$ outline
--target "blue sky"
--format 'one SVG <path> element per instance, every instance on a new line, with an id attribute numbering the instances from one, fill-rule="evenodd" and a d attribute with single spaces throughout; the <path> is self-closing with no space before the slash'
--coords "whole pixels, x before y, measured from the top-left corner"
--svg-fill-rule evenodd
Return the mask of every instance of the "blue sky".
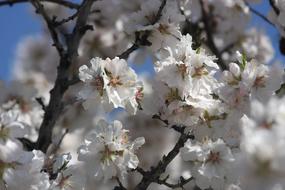
<path id="1" fill-rule="evenodd" d="M 12 6 L 0 7 L 0 26 L 1 24 L 0 34 L 0 80 L 3 79 L 7 80 L 9 78 L 14 60 L 15 56 L 15 52 L 18 44 L 21 40 L 27 36 L 34 35 L 38 34 L 41 30 L 41 24 L 39 19 L 32 13 L 32 9 L 29 5 L 24 3 Z M 271 39 L 276 50 L 276 59 L 278 59 L 285 63 L 285 57 L 280 54 L 278 48 L 278 42 L 279 38 L 278 33 L 275 28 L 268 24 L 258 17 L 254 15 L 252 20 L 252 24 L 260 28 L 268 33 Z M 269 9 L 268 1 L 263 0 L 264 3 L 260 5 L 254 6 L 254 8 L 262 12 L 267 13 Z"/>
<path id="2" fill-rule="evenodd" d="M 29 35 L 34 35 L 41 31 L 41 24 L 39 20 L 32 13 L 31 7 L 26 4 L 19 4 L 11 7 L 8 6 L 4 7 L 0 7 L 0 26 L 1 24 L 0 35 L 0 79 L 5 79 L 9 78 L 13 62 L 15 57 L 15 53 L 18 43 L 24 38 Z"/>

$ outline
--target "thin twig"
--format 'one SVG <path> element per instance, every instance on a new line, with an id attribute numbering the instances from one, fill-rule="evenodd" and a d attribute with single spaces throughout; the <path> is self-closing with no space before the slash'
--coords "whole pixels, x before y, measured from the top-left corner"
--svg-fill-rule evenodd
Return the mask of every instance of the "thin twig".
<path id="1" fill-rule="evenodd" d="M 42 97 L 38 97 L 34 99 L 36 99 L 36 100 L 42 108 L 43 111 L 45 111 L 46 107 L 43 101 Z"/>
<path id="2" fill-rule="evenodd" d="M 229 44 L 223 48 L 220 52 L 222 54 L 226 52 L 228 52 L 238 43 L 231 43 Z"/>
<path id="3" fill-rule="evenodd" d="M 53 45 L 55 46 L 59 54 L 60 56 L 64 50 L 63 46 L 60 41 L 59 38 L 58 34 L 55 28 L 54 22 L 49 16 L 46 12 L 43 5 L 38 1 L 40 0 L 31 0 L 31 2 L 35 8 L 36 9 L 36 13 L 41 14 L 45 21 L 47 25 L 49 31 L 54 43 Z"/>
<path id="4" fill-rule="evenodd" d="M 151 167 L 151 169 L 150 170 L 143 173 L 143 178 L 135 188 L 135 190 L 146 190 L 150 184 L 154 182 L 158 182 L 159 179 L 162 173 L 163 174 L 164 173 L 167 167 L 175 157 L 179 154 L 180 148 L 182 148 L 187 140 L 191 137 L 190 136 L 188 133 L 184 133 L 185 129 L 185 127 L 182 127 L 183 131 L 180 135 L 180 136 L 177 142 L 171 151 L 166 155 L 164 155 L 157 165 L 155 167 Z"/>
<path id="5" fill-rule="evenodd" d="M 170 128 L 181 134 L 185 132 L 184 131 L 185 127 L 183 126 L 176 125 L 172 125 L 169 127 L 169 123 L 168 120 L 165 120 L 160 117 L 160 115 L 156 114 L 151 117 L 154 119 L 156 119 L 164 123 L 165 124 L 164 128 L 165 127 Z M 189 133 L 189 137 L 190 139 L 194 139 L 194 136 L 190 134 Z"/>
<path id="6" fill-rule="evenodd" d="M 119 186 L 115 186 L 114 189 L 115 190 L 127 190 L 123 185 L 118 177 L 116 177 L 116 181 L 118 182 Z"/>
<path id="7" fill-rule="evenodd" d="M 252 7 L 250 5 L 248 2 L 244 1 L 246 5 L 247 5 L 251 12 L 258 16 L 262 19 L 268 23 L 273 26 L 275 26 L 268 18 L 258 11 L 256 10 Z"/>
<path id="8" fill-rule="evenodd" d="M 178 182 L 179 183 L 174 184 L 167 182 L 167 181 L 169 177 L 168 175 L 166 178 L 162 180 L 159 179 L 155 182 L 161 185 L 165 185 L 166 186 L 173 189 L 179 188 L 183 188 L 186 184 L 193 180 L 193 177 L 189 177 L 188 179 L 185 179 L 181 176 Z"/>
<path id="9" fill-rule="evenodd" d="M 210 24 L 211 19 L 212 19 L 210 15 L 210 11 L 209 9 L 208 2 L 204 0 L 200 0 L 200 3 L 202 11 L 202 20 L 204 24 L 205 30 L 207 37 L 207 44 L 211 51 L 215 54 L 218 59 L 218 63 L 222 70 L 225 70 L 227 67 L 222 57 L 221 53 L 216 46 L 214 42 L 213 33 L 212 28 Z"/>
<path id="10" fill-rule="evenodd" d="M 150 36 L 151 32 L 152 31 L 144 31 L 142 34 L 137 32 L 135 37 L 135 41 L 133 45 L 118 56 L 119 58 L 123 59 L 127 59 L 132 52 L 136 50 L 141 46 L 148 46 L 152 44 L 148 41 L 148 37 Z M 167 0 L 162 0 L 161 4 L 157 13 L 154 20 L 149 24 L 152 25 L 153 25 L 158 22 L 162 15 L 163 8 L 165 7 Z"/>
<path id="11" fill-rule="evenodd" d="M 55 21 L 55 26 L 57 27 L 66 23 L 73 20 L 77 17 L 79 12 L 77 10 L 75 13 L 70 16 L 59 21 Z"/>
<path id="12" fill-rule="evenodd" d="M 197 49 L 197 48 L 201 47 L 201 36 L 202 30 L 198 23 L 201 21 L 198 21 L 194 23 L 192 22 L 188 19 L 187 18 L 183 10 L 180 10 L 181 14 L 183 14 L 185 17 L 185 22 L 183 26 L 182 27 L 181 31 L 183 35 L 190 34 L 192 36 L 192 40 L 193 42 L 192 47 L 193 49 Z"/>
<path id="13" fill-rule="evenodd" d="M 48 156 L 52 155 L 56 153 L 60 147 L 60 145 L 61 145 L 64 138 L 68 133 L 69 131 L 67 128 L 61 136 L 58 142 L 54 144 L 53 143 L 51 147 L 50 145 L 46 155 Z"/>
<path id="14" fill-rule="evenodd" d="M 39 0 L 42 2 L 48 2 L 58 4 L 64 6 L 68 8 L 75 9 L 79 9 L 80 5 L 69 1 L 63 0 Z M 4 1 L 0 1 L 0 6 L 13 6 L 14 4 L 25 3 L 29 2 L 29 0 L 2 0 Z"/>

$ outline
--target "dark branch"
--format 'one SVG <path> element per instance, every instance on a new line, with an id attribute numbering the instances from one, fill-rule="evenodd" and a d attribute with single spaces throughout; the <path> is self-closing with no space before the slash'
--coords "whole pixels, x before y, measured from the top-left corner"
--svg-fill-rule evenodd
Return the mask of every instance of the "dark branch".
<path id="1" fill-rule="evenodd" d="M 61 0 L 39 0 L 42 2 L 49 2 L 57 4 L 64 6 L 68 8 L 75 9 L 79 9 L 80 5 L 77 4 L 69 1 Z M 0 6 L 13 6 L 14 4 L 25 3 L 30 1 L 28 0 L 2 0 L 4 1 L 0 1 Z"/>
<path id="2" fill-rule="evenodd" d="M 200 21 L 195 22 L 195 23 L 190 21 L 187 17 L 184 10 L 181 7 L 180 9 L 180 13 L 185 17 L 185 21 L 181 28 L 181 31 L 182 35 L 190 34 L 192 36 L 192 40 L 193 42 L 192 47 L 193 49 L 197 49 L 197 48 L 201 47 L 201 36 L 202 30 L 199 24 Z"/>
<path id="3" fill-rule="evenodd" d="M 281 95 L 282 97 L 285 93 L 285 83 L 281 84 L 281 85 L 279 89 L 275 91 L 275 94 L 280 97 Z"/>
<path id="4" fill-rule="evenodd" d="M 212 28 L 210 22 L 212 18 L 211 19 L 209 7 L 208 4 L 208 2 L 204 0 L 200 0 L 200 3 L 202 11 L 202 20 L 204 24 L 206 34 L 207 38 L 207 44 L 211 51 L 215 54 L 218 59 L 218 63 L 222 70 L 225 70 L 227 67 L 224 61 L 223 60 L 221 52 L 219 51 L 214 42 L 213 33 Z"/>
<path id="5" fill-rule="evenodd" d="M 274 0 L 269 0 L 269 2 L 275 13 L 278 15 L 280 14 L 280 10 L 278 8 L 275 4 Z"/>
<path id="6" fill-rule="evenodd" d="M 220 52 L 222 54 L 226 52 L 229 52 L 235 45 L 236 44 L 238 43 L 231 43 L 229 44 L 223 48 Z"/>
<path id="7" fill-rule="evenodd" d="M 73 78 L 69 80 L 68 84 L 71 86 L 72 85 L 74 85 L 80 82 L 81 82 L 81 81 L 78 76 L 77 76 L 73 77 Z"/>
<path id="8" fill-rule="evenodd" d="M 59 37 L 57 31 L 56 31 L 54 22 L 48 15 L 44 9 L 44 6 L 38 1 L 40 0 L 31 0 L 31 2 L 35 8 L 37 14 L 41 14 L 45 21 L 47 25 L 49 31 L 54 43 L 54 45 L 56 48 L 60 56 L 63 53 L 64 49 L 59 39 Z"/>
<path id="9" fill-rule="evenodd" d="M 131 53 L 139 48 L 142 43 L 140 38 L 139 33 L 136 33 L 136 36 L 134 44 L 129 48 L 123 52 L 123 53 L 118 56 L 119 58 L 123 59 L 127 59 Z"/>
<path id="10" fill-rule="evenodd" d="M 159 114 L 156 114 L 151 117 L 154 119 L 155 119 L 159 120 L 164 123 L 164 124 L 168 126 L 169 124 L 168 120 L 165 120 L 161 118 Z"/>
<path id="11" fill-rule="evenodd" d="M 119 186 L 115 186 L 114 189 L 115 190 L 127 190 L 123 185 L 118 177 L 116 177 L 117 183 L 118 181 Z"/>
<path id="12" fill-rule="evenodd" d="M 67 18 L 65 18 L 59 21 L 55 21 L 55 25 L 56 27 L 64 24 L 75 19 L 78 15 L 79 12 L 78 11 L 76 12 L 72 15 Z"/>
<path id="13" fill-rule="evenodd" d="M 279 47 L 280 51 L 284 56 L 285 54 L 285 37 L 283 36 L 281 36 L 279 43 Z M 270 4 L 277 16 L 280 14 L 280 10 L 279 9 L 276 5 L 274 1 L 275 0 L 269 0 L 269 2 Z M 285 31 L 285 27 L 281 27 L 283 28 L 281 29 Z"/>
<path id="14" fill-rule="evenodd" d="M 63 134 L 62 134 L 58 142 L 57 143 L 53 143 L 51 147 L 50 145 L 47 151 L 46 155 L 48 155 L 48 156 L 56 154 L 57 151 L 59 150 L 60 146 L 61 145 L 64 138 L 68 133 L 70 131 L 67 129 L 66 128 Z"/>
<path id="15" fill-rule="evenodd" d="M 90 27 L 89 25 L 86 25 L 89 12 L 94 1 L 95 0 L 84 0 L 81 5 L 79 9 L 76 23 L 72 33 L 66 36 L 66 50 L 57 48 L 60 55 L 60 61 L 59 65 L 57 69 L 57 76 L 54 87 L 50 92 L 50 100 L 48 106 L 47 104 L 42 124 L 41 124 L 39 132 L 39 136 L 37 140 L 35 148 L 46 152 L 48 148 L 52 141 L 52 132 L 55 124 L 57 120 L 62 112 L 64 107 L 63 96 L 66 91 L 70 86 L 69 71 L 70 66 L 74 63 L 77 56 L 77 51 L 81 38 Z M 48 25 L 50 21 L 45 19 Z M 55 26 L 50 24 L 53 28 Z M 36 5 L 38 7 L 42 6 Z M 54 42 L 55 44 L 58 42 Z M 54 28 L 51 29 L 54 30 Z"/>
<path id="16" fill-rule="evenodd" d="M 34 150 L 34 149 L 36 145 L 35 143 L 30 140 L 26 138 L 18 138 L 18 139 L 22 144 L 25 150 L 30 151 Z"/>
<path id="17" fill-rule="evenodd" d="M 42 108 L 43 111 L 45 111 L 46 107 L 44 103 L 42 98 L 40 97 L 35 98 L 36 100 Z"/>
<path id="18" fill-rule="evenodd" d="M 175 184 L 169 183 L 167 181 L 169 177 L 168 175 L 166 178 L 162 180 L 159 179 L 155 182 L 161 185 L 164 185 L 170 188 L 174 189 L 179 188 L 183 188 L 184 186 L 185 185 L 192 180 L 193 180 L 193 177 L 189 177 L 188 179 L 185 179 L 181 176 L 178 183 Z"/>
<path id="19" fill-rule="evenodd" d="M 170 128 L 181 134 L 183 134 L 185 129 L 185 127 L 183 126 L 175 125 L 171 125 Z M 157 115 L 153 115 L 152 118 L 155 119 L 159 120 L 165 124 L 165 127 L 169 127 L 169 123 L 168 120 L 165 120 L 160 117 L 160 115 L 156 114 Z M 189 134 L 188 138 L 190 139 L 194 139 L 194 136 Z"/>
<path id="20" fill-rule="evenodd" d="M 123 59 L 127 59 L 132 52 L 136 50 L 141 46 L 148 46 L 152 44 L 148 41 L 148 39 L 149 35 L 150 37 L 151 31 L 146 31 L 142 33 L 138 33 L 137 31 L 135 38 L 135 41 L 133 45 L 118 56 L 119 58 Z M 153 25 L 158 22 L 162 15 L 163 8 L 165 7 L 167 0 L 162 0 L 161 4 L 157 13 L 154 20 L 149 24 L 152 25 Z"/>
<path id="21" fill-rule="evenodd" d="M 172 150 L 166 155 L 164 155 L 162 159 L 157 165 L 158 166 L 153 167 L 148 171 L 143 171 L 142 173 L 140 172 L 143 176 L 142 180 L 140 182 L 135 188 L 135 190 L 146 190 L 151 183 L 155 183 L 159 182 L 160 175 L 164 173 L 167 167 L 171 162 L 179 153 L 180 148 L 182 148 L 187 140 L 189 139 L 191 135 L 187 133 L 184 133 L 185 129 L 185 127 L 181 127 L 182 131 L 183 131 L 180 136 L 176 144 Z"/>
<path id="22" fill-rule="evenodd" d="M 262 19 L 268 23 L 273 26 L 275 26 L 268 18 L 258 11 L 254 9 L 254 8 L 249 5 L 249 3 L 245 1 L 246 6 L 247 5 L 251 12 L 258 16 Z"/>

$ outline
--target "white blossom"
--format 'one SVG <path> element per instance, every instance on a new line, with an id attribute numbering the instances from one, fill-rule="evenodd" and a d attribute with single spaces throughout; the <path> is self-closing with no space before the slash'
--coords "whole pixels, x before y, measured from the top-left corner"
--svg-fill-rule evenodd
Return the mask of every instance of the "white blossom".
<path id="1" fill-rule="evenodd" d="M 79 70 L 79 77 L 85 84 L 84 88 L 79 92 L 79 96 L 84 100 L 88 100 L 84 104 L 85 107 L 92 105 L 92 101 L 98 104 L 102 103 L 105 109 L 109 111 L 112 107 L 115 108 L 122 107 L 127 109 L 131 113 L 135 113 L 139 104 L 132 102 L 130 102 L 132 98 L 135 98 L 139 85 L 136 74 L 127 64 L 125 60 L 117 58 L 103 60 L 99 58 L 91 59 L 91 67 L 89 68 L 85 65 L 81 66 Z"/>
<path id="2" fill-rule="evenodd" d="M 38 151 L 34 151 L 29 153 L 24 152 L 22 153 L 21 160 L 17 160 L 12 163 L 12 167 L 8 167 L 4 172 L 3 177 L 3 179 L 9 190 L 15 190 L 21 187 L 21 189 L 26 190 L 48 190 L 50 184 L 49 181 L 49 177 L 47 173 L 43 172 L 41 172 L 44 162 L 44 155 L 42 152 Z M 24 163 L 20 163 L 24 161 Z"/>
<path id="3" fill-rule="evenodd" d="M 229 176 L 228 175 L 231 171 L 231 165 L 235 161 L 234 157 L 231 152 L 231 150 L 220 138 L 214 142 L 210 141 L 206 141 L 202 143 L 197 142 L 194 144 L 188 140 L 185 145 L 180 151 L 183 160 L 192 162 L 193 171 L 191 170 L 195 179 L 196 183 L 200 188 L 205 189 L 211 187 L 214 189 L 219 189 L 223 187 L 225 182 Z"/>
<path id="4" fill-rule="evenodd" d="M 11 110 L 12 111 L 3 112 L 5 111 L 0 111 L 0 144 L 5 143 L 8 139 L 13 140 L 17 140 L 17 138 L 23 137 L 28 134 L 28 130 L 24 123 L 18 121 L 17 118 L 19 114 L 15 111 Z"/>
<path id="5" fill-rule="evenodd" d="M 278 115 L 284 115 L 284 98 L 279 100 L 273 97 L 267 104 L 263 104 L 257 101 L 253 102 L 251 106 L 251 114 L 248 118 L 243 119 L 242 126 L 243 131 L 241 147 L 242 149 L 242 154 L 239 160 L 239 165 L 242 166 L 239 170 L 240 171 L 242 188 L 247 189 L 274 189 L 278 187 L 282 189 L 285 187 L 283 178 L 285 170 L 284 166 L 285 160 L 285 156 L 282 150 L 284 146 L 284 125 L 278 122 Z"/>
<path id="6" fill-rule="evenodd" d="M 114 176 L 120 177 L 124 177 L 124 176 L 128 169 L 135 169 L 138 165 L 139 161 L 137 157 L 134 152 L 144 143 L 144 138 L 138 138 L 131 142 L 128 139 L 128 131 L 123 129 L 122 128 L 122 124 L 118 121 L 114 121 L 114 124 L 108 124 L 106 121 L 102 120 L 97 123 L 96 127 L 92 133 L 87 137 L 84 144 L 78 150 L 78 160 L 85 162 L 87 168 L 95 178 L 99 179 L 104 178 L 104 180 L 110 179 Z"/>

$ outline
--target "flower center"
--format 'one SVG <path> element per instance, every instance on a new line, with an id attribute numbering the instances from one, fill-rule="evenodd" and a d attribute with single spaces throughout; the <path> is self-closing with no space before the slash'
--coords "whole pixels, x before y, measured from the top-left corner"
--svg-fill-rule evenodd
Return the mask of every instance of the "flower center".
<path id="1" fill-rule="evenodd" d="M 180 64 L 178 65 L 177 66 L 178 71 L 181 75 L 183 80 L 184 78 L 185 80 L 185 78 L 187 74 L 187 66 L 184 64 Z"/>
<path id="2" fill-rule="evenodd" d="M 258 87 L 262 87 L 260 88 L 265 87 L 265 76 L 259 76 L 257 77 L 256 78 L 254 82 L 254 85 L 253 86 L 257 88 Z"/>
<path id="3" fill-rule="evenodd" d="M 220 158 L 220 154 L 221 153 L 217 152 L 210 151 L 210 153 L 208 157 L 206 162 L 210 162 L 214 164 L 217 163 L 218 163 L 222 160 Z"/>
<path id="4" fill-rule="evenodd" d="M 146 15 L 145 17 L 149 23 L 149 24 L 153 24 L 156 18 L 156 14 L 154 12 L 149 15 Z"/>
<path id="5" fill-rule="evenodd" d="M 122 85 L 122 81 L 121 83 L 120 78 L 119 76 L 115 77 L 112 77 L 108 84 L 109 86 L 116 87 L 120 85 Z"/>
<path id="6" fill-rule="evenodd" d="M 124 134 L 123 132 L 122 139 L 121 143 L 123 144 L 127 144 L 129 141 L 129 137 L 126 131 Z"/>
<path id="7" fill-rule="evenodd" d="M 268 130 L 272 128 L 272 123 L 264 122 L 259 126 L 264 129 L 268 129 Z"/>
<path id="8" fill-rule="evenodd" d="M 144 97 L 143 88 L 139 88 L 136 93 L 135 96 L 137 102 L 140 102 L 143 98 Z"/>
<path id="9" fill-rule="evenodd" d="M 206 66 L 202 66 L 200 67 L 194 68 L 194 74 L 192 76 L 193 78 L 197 77 L 201 77 L 201 76 L 209 74 L 208 73 L 208 72 L 205 67 Z"/>
<path id="10" fill-rule="evenodd" d="M 181 99 L 179 95 L 178 89 L 176 88 L 171 88 L 169 93 L 167 94 L 165 99 L 165 103 L 168 105 L 172 102 L 176 100 L 180 100 Z"/>
<path id="11" fill-rule="evenodd" d="M 162 24 L 160 24 L 158 28 L 159 32 L 162 34 L 170 35 L 171 34 L 168 29 L 170 28 L 166 25 Z"/>
<path id="12" fill-rule="evenodd" d="M 114 151 L 110 150 L 108 146 L 106 145 L 105 144 L 105 149 L 102 151 L 101 152 L 102 156 L 101 161 L 108 164 L 110 160 L 111 161 L 115 160 L 115 156 L 122 156 L 124 151 L 123 150 L 119 151 Z"/>

